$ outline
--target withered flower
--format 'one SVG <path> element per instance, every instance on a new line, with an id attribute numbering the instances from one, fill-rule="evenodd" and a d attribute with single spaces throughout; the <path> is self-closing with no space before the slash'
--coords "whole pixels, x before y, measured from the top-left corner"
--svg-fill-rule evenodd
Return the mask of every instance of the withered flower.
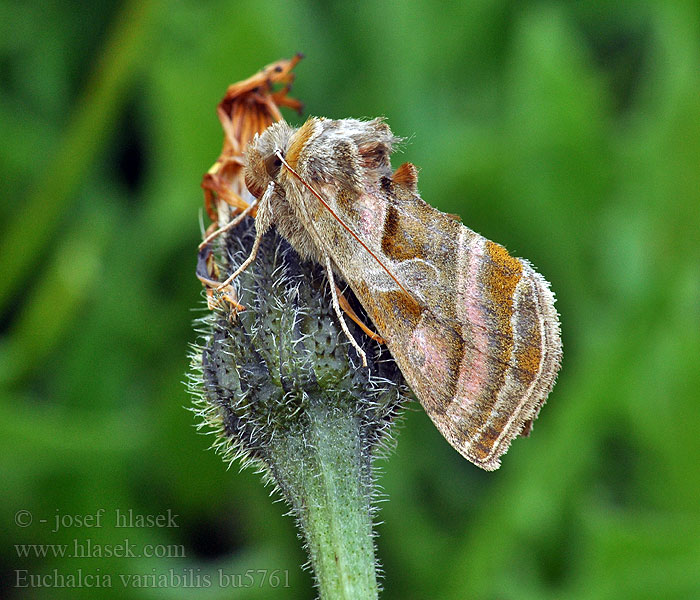
<path id="1" fill-rule="evenodd" d="M 245 186 L 243 175 L 243 150 L 256 133 L 261 133 L 274 122 L 284 120 L 279 107 L 289 107 L 300 113 L 303 107 L 300 101 L 287 96 L 294 78 L 292 69 L 304 57 L 300 53 L 290 59 L 281 60 L 267 66 L 251 77 L 243 81 L 230 85 L 217 108 L 217 113 L 224 132 L 224 144 L 219 158 L 204 176 L 201 184 L 205 194 L 205 209 L 210 218 L 221 226 L 227 223 L 231 213 L 246 208 L 253 198 Z"/>

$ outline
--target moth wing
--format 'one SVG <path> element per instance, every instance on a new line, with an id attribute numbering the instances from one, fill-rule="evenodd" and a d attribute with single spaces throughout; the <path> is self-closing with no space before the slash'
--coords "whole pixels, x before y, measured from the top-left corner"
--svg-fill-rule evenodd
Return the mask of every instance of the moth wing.
<path id="1" fill-rule="evenodd" d="M 340 269 L 382 336 L 413 391 L 440 432 L 463 456 L 488 471 L 497 469 L 512 440 L 521 433 L 526 435 L 553 385 L 562 359 L 558 317 L 548 283 L 524 260 L 511 257 L 503 247 L 488 240 L 425 203 L 411 188 L 398 186 L 383 200 L 382 235 L 368 236 L 378 240 L 374 250 L 406 291 L 401 290 L 389 277 L 369 268 Z M 382 204 L 367 196 L 363 202 L 375 212 Z M 335 263 L 348 265 L 347 258 Z"/>

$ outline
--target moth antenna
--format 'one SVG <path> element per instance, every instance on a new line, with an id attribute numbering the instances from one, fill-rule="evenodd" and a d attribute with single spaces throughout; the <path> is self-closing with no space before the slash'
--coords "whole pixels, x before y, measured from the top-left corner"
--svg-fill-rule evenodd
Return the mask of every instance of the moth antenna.
<path id="1" fill-rule="evenodd" d="M 401 290 L 415 300 L 412 294 L 401 284 L 397 278 L 373 251 L 367 245 L 335 212 L 331 207 L 314 188 L 301 177 L 287 162 L 278 149 L 276 155 L 287 169 L 311 192 L 351 236 L 357 240 L 361 245 L 377 262 L 393 280 Z"/>

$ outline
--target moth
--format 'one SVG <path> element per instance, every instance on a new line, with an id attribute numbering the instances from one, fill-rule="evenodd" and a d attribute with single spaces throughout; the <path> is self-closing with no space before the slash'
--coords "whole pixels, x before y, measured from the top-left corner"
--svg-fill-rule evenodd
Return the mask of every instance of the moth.
<path id="1" fill-rule="evenodd" d="M 485 470 L 497 469 L 512 440 L 519 434 L 527 435 L 554 384 L 562 356 L 559 321 L 548 282 L 525 260 L 511 257 L 504 248 L 467 228 L 455 217 L 442 213 L 422 200 L 417 189 L 417 167 L 407 162 L 393 171 L 389 156 L 399 140 L 381 118 L 367 121 L 352 119 L 333 120 L 311 117 L 298 129 L 281 120 L 250 141 L 245 154 L 245 182 L 256 199 L 256 239 L 249 257 L 220 287 L 224 288 L 254 260 L 263 234 L 272 226 L 303 256 L 326 266 L 335 309 L 344 332 L 363 358 L 363 354 L 344 323 L 335 286 L 336 276 L 348 284 L 364 308 L 422 406 L 446 440 L 467 459 Z"/>

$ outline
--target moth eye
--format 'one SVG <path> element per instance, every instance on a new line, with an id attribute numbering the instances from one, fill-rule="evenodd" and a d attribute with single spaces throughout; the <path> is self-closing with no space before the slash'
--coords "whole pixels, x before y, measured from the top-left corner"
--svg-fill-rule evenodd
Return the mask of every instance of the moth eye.
<path id="1" fill-rule="evenodd" d="M 276 153 L 269 156 L 265 161 L 265 167 L 268 174 L 272 179 L 276 178 L 280 171 L 282 163 Z"/>
<path id="2" fill-rule="evenodd" d="M 247 172 L 245 175 L 245 184 L 251 194 L 257 198 L 261 197 L 263 193 L 263 189 Z"/>

